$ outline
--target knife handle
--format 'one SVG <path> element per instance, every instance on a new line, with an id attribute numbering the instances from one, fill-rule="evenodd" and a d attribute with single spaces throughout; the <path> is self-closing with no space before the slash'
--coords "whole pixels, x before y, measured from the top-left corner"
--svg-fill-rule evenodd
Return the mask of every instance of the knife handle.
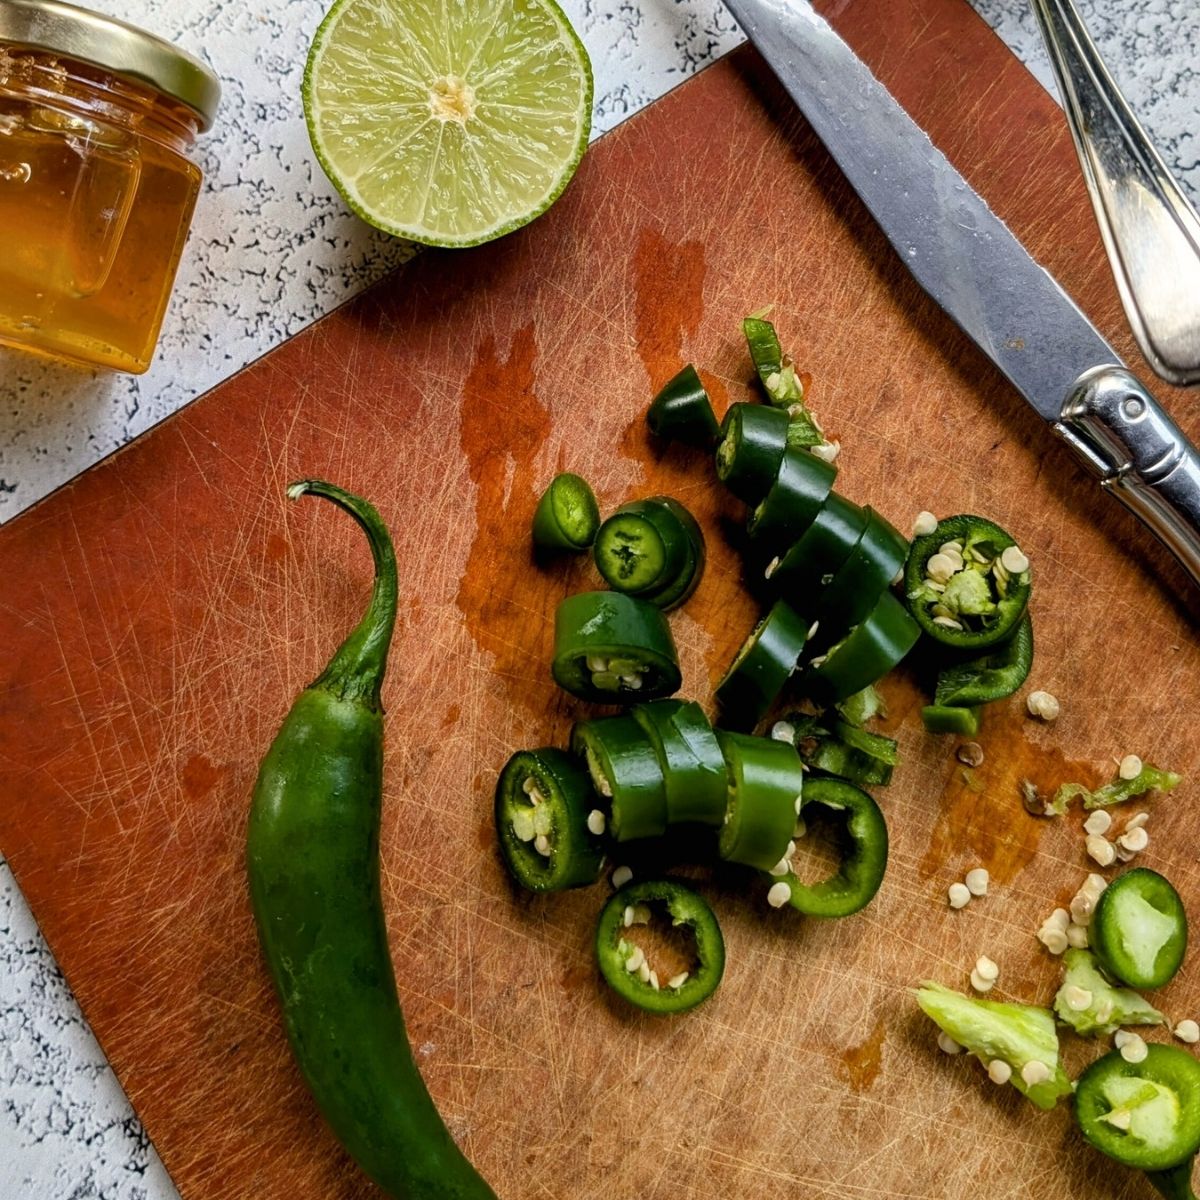
<path id="1" fill-rule="evenodd" d="M 1104 365 L 1085 372 L 1074 384 L 1055 429 L 1083 456 L 1105 489 L 1139 517 L 1173 553 L 1194 581 L 1200 587 L 1200 454 L 1137 378 L 1125 368 Z"/>

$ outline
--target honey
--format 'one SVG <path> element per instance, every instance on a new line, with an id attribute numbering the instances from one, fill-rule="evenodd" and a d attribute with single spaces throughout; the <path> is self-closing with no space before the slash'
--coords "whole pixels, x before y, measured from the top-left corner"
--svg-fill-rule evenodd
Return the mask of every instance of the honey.
<path id="1" fill-rule="evenodd" d="M 141 373 L 150 365 L 200 186 L 202 173 L 187 156 L 205 119 L 200 112 L 146 81 L 46 49 L 0 40 L 0 339 L 2 343 L 81 364 Z M 178 54 L 165 44 L 133 30 L 129 32 Z M 55 11 L 83 12 L 55 3 Z"/>

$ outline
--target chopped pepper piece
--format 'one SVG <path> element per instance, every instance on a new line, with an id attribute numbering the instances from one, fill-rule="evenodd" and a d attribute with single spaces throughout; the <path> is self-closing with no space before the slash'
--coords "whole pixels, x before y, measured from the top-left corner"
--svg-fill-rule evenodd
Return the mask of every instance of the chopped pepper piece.
<path id="1" fill-rule="evenodd" d="M 602 909 L 597 926 L 595 943 L 599 968 L 604 979 L 616 993 L 642 1010 L 659 1015 L 688 1011 L 713 994 L 721 981 L 725 963 L 725 948 L 719 925 L 711 907 L 693 890 L 674 880 L 652 880 L 632 883 L 615 892 Z M 653 924 L 656 917 L 669 919 L 671 928 L 688 930 L 694 942 L 693 962 L 686 970 L 662 979 L 632 931 Z"/>
<path id="2" fill-rule="evenodd" d="M 706 563 L 706 544 L 703 532 L 691 512 L 680 502 L 669 496 L 655 496 L 645 503 L 659 505 L 673 515 L 686 535 L 687 541 L 684 563 L 676 578 L 659 589 L 646 594 L 642 597 L 665 612 L 680 606 L 692 596 L 702 579 Z"/>
<path id="3" fill-rule="evenodd" d="M 1170 1045 L 1151 1044 L 1143 1061 L 1130 1063 L 1114 1050 L 1089 1066 L 1078 1079 L 1075 1098 L 1075 1115 L 1086 1141 L 1119 1163 L 1151 1172 L 1165 1172 L 1189 1162 L 1200 1147 L 1200 1064 L 1191 1054 Z"/>
<path id="4" fill-rule="evenodd" d="M 665 385 L 651 403 L 647 412 L 647 424 L 655 436 L 703 447 L 711 447 L 718 437 L 718 426 L 709 396 L 694 367 L 688 364 Z"/>
<path id="5" fill-rule="evenodd" d="M 843 821 L 843 856 L 837 873 L 818 883 L 805 885 L 791 870 L 779 878 L 790 888 L 789 904 L 804 915 L 827 918 L 843 917 L 860 911 L 875 897 L 884 877 L 888 855 L 888 829 L 881 810 L 868 794 L 847 781 L 829 778 L 812 778 L 805 781 L 801 811 L 802 818 L 818 807 L 837 814 Z"/>
<path id="6" fill-rule="evenodd" d="M 668 824 L 694 822 L 714 826 L 722 825 L 726 806 L 727 782 L 724 758 L 713 730 L 701 707 L 695 702 L 669 699 L 632 707 L 631 715 L 643 729 L 654 747 L 664 779 L 667 817 Z"/>
<path id="7" fill-rule="evenodd" d="M 1045 805 L 1044 814 L 1048 816 L 1060 816 L 1066 813 L 1072 800 L 1082 797 L 1084 809 L 1089 811 L 1122 803 L 1154 790 L 1171 791 L 1181 782 L 1182 777 L 1174 772 L 1166 771 L 1146 763 L 1136 777 L 1130 780 L 1117 778 L 1094 791 L 1081 784 L 1068 782 L 1060 785 L 1051 801 Z"/>
<path id="8" fill-rule="evenodd" d="M 787 444 L 789 422 L 785 411 L 756 404 L 736 403 L 726 411 L 715 456 L 717 477 L 737 497 L 750 504 L 756 504 L 764 498 L 778 473 Z"/>
<path id="9" fill-rule="evenodd" d="M 860 727 L 877 717 L 886 717 L 887 711 L 883 697 L 873 685 L 868 686 L 837 704 L 836 709 L 847 723 Z"/>
<path id="10" fill-rule="evenodd" d="M 750 316 L 743 320 L 743 330 L 756 372 L 771 405 L 786 411 L 789 418 L 788 445 L 800 448 L 810 448 L 824 443 L 823 432 L 815 417 L 805 405 L 803 384 L 792 363 L 785 360 L 776 331 L 772 323 L 758 316 Z"/>
<path id="11" fill-rule="evenodd" d="M 974 707 L 1006 698 L 1016 692 L 1025 682 L 1031 670 L 1034 648 L 1031 618 L 1027 611 L 1013 636 L 1006 642 L 983 655 L 951 663 L 939 671 L 935 691 L 935 705 L 947 707 Z"/>
<path id="12" fill-rule="evenodd" d="M 886 785 L 890 782 L 897 759 L 897 744 L 894 739 L 867 731 L 839 719 L 832 711 L 821 718 L 796 714 L 787 719 L 795 730 L 794 741 L 802 762 L 810 770 L 840 777 L 860 786 Z"/>
<path id="13" fill-rule="evenodd" d="M 599 804 L 587 774 L 575 759 L 557 747 L 517 751 L 501 770 L 495 794 L 494 815 L 502 856 L 512 876 L 522 886 L 536 892 L 551 892 L 595 883 L 604 866 L 603 842 L 589 831 L 588 816 Z"/>
<path id="14" fill-rule="evenodd" d="M 881 679 L 903 659 L 919 638 L 920 630 L 903 605 L 890 592 L 884 591 L 872 612 L 839 643 L 830 649 L 821 661 L 816 659 L 806 679 L 810 691 L 819 698 L 834 702 L 844 699 Z"/>
<path id="15" fill-rule="evenodd" d="M 784 858 L 793 835 L 804 778 L 803 768 L 794 747 L 785 742 L 718 730 L 716 736 L 725 759 L 728 777 L 727 810 L 719 841 L 719 853 L 723 859 L 769 870 Z"/>
<path id="16" fill-rule="evenodd" d="M 866 510 L 835 493 L 831 492 L 816 517 L 806 531 L 768 572 L 769 585 L 773 592 L 787 600 L 799 612 L 810 613 L 814 610 L 820 589 L 832 581 L 837 571 L 846 561 L 861 537 L 869 518 Z"/>
<path id="17" fill-rule="evenodd" d="M 667 825 L 666 781 L 654 745 L 641 725 L 631 717 L 620 716 L 579 722 L 572 729 L 570 749 L 584 760 L 595 791 L 607 801 L 611 810 L 607 826 L 613 838 L 619 842 L 662 835 Z"/>
<path id="18" fill-rule="evenodd" d="M 937 734 L 952 734 L 973 737 L 978 734 L 980 723 L 978 708 L 935 705 L 922 707 L 921 714 L 923 724 L 929 732 Z"/>
<path id="19" fill-rule="evenodd" d="M 806 640 L 808 625 L 785 601 L 779 600 L 758 624 L 744 642 L 716 689 L 715 696 L 724 726 L 742 730 L 751 729 L 761 720 L 796 668 Z"/>
<path id="20" fill-rule="evenodd" d="M 999 644 L 1015 634 L 1029 601 L 1031 578 L 1028 560 L 1008 533 L 992 521 L 964 513 L 939 522 L 933 533 L 915 539 L 905 567 L 905 590 L 910 610 L 924 631 L 932 640 L 959 650 L 982 650 Z"/>
<path id="21" fill-rule="evenodd" d="M 1118 876 L 1105 889 L 1096 905 L 1090 929 L 1090 945 L 1106 971 L 1120 981 L 1133 987 L 1152 989 L 1166 985 L 1178 970 L 1186 950 L 1188 929 L 1185 908 L 1176 890 L 1162 875 L 1146 868 L 1134 868 Z"/>
<path id="22" fill-rule="evenodd" d="M 770 555 L 782 552 L 805 533 L 829 497 L 836 474 L 836 467 L 804 450 L 787 448 L 782 458 L 777 475 L 763 500 L 753 509 L 747 523 L 747 529 L 752 539 Z"/>
<path id="23" fill-rule="evenodd" d="M 814 615 L 819 628 L 813 640 L 814 647 L 826 647 L 836 642 L 868 616 L 903 566 L 910 543 L 885 519 L 867 506 L 867 526 L 849 557 L 818 597 Z"/>
<path id="24" fill-rule="evenodd" d="M 532 533 L 535 544 L 546 549 L 576 551 L 581 551 L 592 545 L 600 525 L 599 508 L 592 488 L 581 476 L 569 472 L 557 475 L 539 500 L 533 520 Z"/>
<path id="25" fill-rule="evenodd" d="M 934 982 L 925 982 L 916 993 L 919 1006 L 949 1037 L 972 1053 L 986 1067 L 998 1059 L 1011 1069 L 1011 1083 L 1037 1107 L 1046 1110 L 1054 1108 L 1059 1098 L 1071 1094 L 1072 1086 L 1059 1061 L 1059 1044 L 1053 1016 L 1048 1010 L 1034 1006 L 970 998 Z M 1023 1069 L 1033 1062 L 1043 1064 L 1050 1077 L 1030 1085 L 1022 1074 Z"/>
<path id="26" fill-rule="evenodd" d="M 607 584 L 616 591 L 645 597 L 674 583 L 685 566 L 687 556 L 688 532 L 675 512 L 653 498 L 623 504 L 603 522 L 595 538 L 594 555 L 597 568 Z"/>
<path id="27" fill-rule="evenodd" d="M 564 599 L 558 606 L 555 621 L 555 650 L 552 666 L 553 677 L 563 689 L 584 700 L 613 704 L 652 699 L 673 693 L 680 686 L 681 676 L 674 641 L 663 613 L 651 603 L 614 591 L 580 593 Z"/>
<path id="28" fill-rule="evenodd" d="M 1062 984 L 1055 998 L 1054 1009 L 1060 1020 L 1070 1026 L 1081 1036 L 1108 1036 L 1124 1025 L 1163 1025 L 1165 1017 L 1136 992 L 1113 984 L 1103 972 L 1096 956 L 1087 949 L 1070 948 L 1064 954 L 1065 973 Z"/>

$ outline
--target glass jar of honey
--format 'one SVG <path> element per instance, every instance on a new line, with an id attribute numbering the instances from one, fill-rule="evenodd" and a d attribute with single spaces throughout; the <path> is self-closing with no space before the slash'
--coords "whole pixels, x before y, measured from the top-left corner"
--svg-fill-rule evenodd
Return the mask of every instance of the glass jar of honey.
<path id="1" fill-rule="evenodd" d="M 120 21 L 55 0 L 0 0 L 0 343 L 91 366 L 143 373 L 150 364 L 201 182 L 201 171 L 189 157 L 197 135 L 211 126 L 219 99 L 219 82 L 208 67 L 164 41 Z"/>

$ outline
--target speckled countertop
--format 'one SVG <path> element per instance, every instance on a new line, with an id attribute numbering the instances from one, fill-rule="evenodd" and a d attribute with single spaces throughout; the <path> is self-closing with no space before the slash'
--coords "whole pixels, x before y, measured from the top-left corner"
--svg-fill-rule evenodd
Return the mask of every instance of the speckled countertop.
<path id="1" fill-rule="evenodd" d="M 308 41 L 325 5 L 306 0 L 215 1 L 202 7 L 187 0 L 90 0 L 93 6 L 154 30 L 205 56 L 223 77 L 225 93 L 218 131 L 201 144 L 206 182 L 155 365 L 138 380 L 59 368 L 0 350 L 0 521 L 8 519 L 374 281 L 403 258 L 403 249 L 351 218 L 313 161 L 300 113 L 299 82 Z M 0 1197 L 15 1200 L 161 1200 L 176 1194 L 75 1005 L 0 857 Z M 716 0 L 564 0 L 596 67 L 595 134 L 609 129 L 742 40 Z M 1132 103 L 1193 197 L 1200 197 L 1200 76 L 1193 49 L 1200 44 L 1200 9 L 1193 0 L 1083 0 L 1085 17 Z M 1025 0 L 971 0 L 1044 84 L 1051 78 L 1037 31 Z"/>

